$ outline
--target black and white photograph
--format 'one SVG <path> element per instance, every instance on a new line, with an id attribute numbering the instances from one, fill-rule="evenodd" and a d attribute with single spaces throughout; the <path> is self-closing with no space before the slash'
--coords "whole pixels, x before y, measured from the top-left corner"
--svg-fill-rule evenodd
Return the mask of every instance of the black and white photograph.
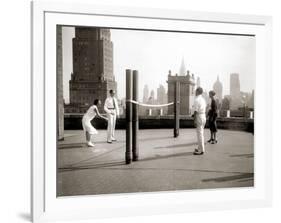
<path id="1" fill-rule="evenodd" d="M 57 132 L 57 196 L 97 195 L 110 194 L 193 190 L 255 187 L 254 166 L 255 149 L 254 140 L 256 57 L 256 40 L 254 35 L 242 34 L 170 31 L 60 25 L 57 25 Z"/>
<path id="2" fill-rule="evenodd" d="M 281 68 L 281 13 L 280 2 L 276 0 L 247 1 L 241 0 L 199 0 L 195 1 L 177 0 L 131 0 L 15 0 L 2 2 L 1 9 L 1 89 L 1 171 L 1 223 L 20 222 L 133 223 L 208 222 L 223 223 L 258 222 L 279 223 L 281 206 L 280 145 L 281 102 L 280 98 Z"/>

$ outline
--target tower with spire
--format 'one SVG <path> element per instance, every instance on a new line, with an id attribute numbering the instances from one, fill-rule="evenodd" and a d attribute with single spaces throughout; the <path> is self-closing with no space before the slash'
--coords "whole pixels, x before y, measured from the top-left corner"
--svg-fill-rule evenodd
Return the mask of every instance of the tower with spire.
<path id="1" fill-rule="evenodd" d="M 186 74 L 186 69 L 184 59 L 184 58 L 183 56 L 181 63 L 181 65 L 179 71 L 179 76 L 185 76 Z"/>
<path id="2" fill-rule="evenodd" d="M 171 70 L 170 72 L 169 70 L 167 84 L 168 82 L 168 102 L 173 102 L 174 100 L 174 91 L 175 83 L 179 81 L 180 89 L 179 88 L 180 95 L 180 115 L 191 115 L 191 111 L 193 100 L 194 102 L 195 90 L 195 86 L 194 75 L 191 76 L 189 70 L 186 70 L 184 60 L 183 58 L 182 61 L 179 71 L 179 75 L 175 74 L 173 76 Z M 174 110 L 173 111 L 173 106 L 169 106 L 168 109 L 168 114 L 171 115 L 173 114 Z"/>

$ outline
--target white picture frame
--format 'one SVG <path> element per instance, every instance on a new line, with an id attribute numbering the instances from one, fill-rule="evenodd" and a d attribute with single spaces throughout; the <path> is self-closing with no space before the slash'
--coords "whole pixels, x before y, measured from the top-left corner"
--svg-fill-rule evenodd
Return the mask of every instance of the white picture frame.
<path id="1" fill-rule="evenodd" d="M 271 17 L 263 16 L 228 14 L 218 13 L 196 12 L 142 8 L 111 7 L 83 4 L 76 2 L 52 2 L 32 1 L 32 62 L 31 67 L 32 75 L 32 142 L 31 155 L 32 163 L 31 167 L 32 187 L 31 209 L 33 222 L 41 222 L 51 220 L 84 219 L 173 213 L 179 213 L 197 211 L 260 207 L 270 206 L 272 201 L 271 152 L 272 122 L 270 118 L 272 113 L 271 106 Z M 56 48 L 56 24 L 70 25 L 97 26 L 162 30 L 170 30 L 215 33 L 250 34 L 256 36 L 256 58 L 255 125 L 255 180 L 253 188 L 246 188 L 166 192 L 84 196 L 57 198 L 56 193 Z"/>

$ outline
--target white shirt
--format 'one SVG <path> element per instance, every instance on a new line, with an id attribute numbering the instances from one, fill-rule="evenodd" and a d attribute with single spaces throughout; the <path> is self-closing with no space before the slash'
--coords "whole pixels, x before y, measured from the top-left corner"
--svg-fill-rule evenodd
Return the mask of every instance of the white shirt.
<path id="1" fill-rule="evenodd" d="M 119 109 L 117 99 L 114 97 L 109 97 L 105 100 L 104 107 L 105 112 L 109 114 L 110 113 L 113 111 L 117 112 L 116 113 L 117 116 L 119 116 Z M 114 109 L 114 103 L 115 101 L 115 111 Z M 113 101 L 114 99 L 114 102 Z"/>
<path id="2" fill-rule="evenodd" d="M 198 97 L 197 95 L 194 101 L 193 110 L 197 112 L 199 114 L 205 114 L 206 110 L 206 102 L 204 98 L 203 99 L 202 95 L 198 95 Z"/>
<path id="3" fill-rule="evenodd" d="M 96 105 L 92 105 L 87 111 L 84 115 L 83 120 L 87 121 L 91 121 L 96 115 L 96 111 L 94 110 L 98 107 Z"/>

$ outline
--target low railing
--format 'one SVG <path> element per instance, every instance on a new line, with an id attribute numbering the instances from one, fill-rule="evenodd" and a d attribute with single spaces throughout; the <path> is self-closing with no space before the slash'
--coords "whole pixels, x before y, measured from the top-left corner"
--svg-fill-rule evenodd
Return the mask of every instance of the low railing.
<path id="1" fill-rule="evenodd" d="M 239 130 L 241 131 L 254 132 L 254 119 L 252 119 L 241 117 L 229 117 L 231 118 L 223 117 L 219 117 L 217 120 L 217 125 L 219 129 Z M 159 129 L 170 128 L 172 131 L 174 124 L 174 115 L 166 115 L 160 116 L 139 116 L 139 129 Z M 83 114 L 64 114 L 64 128 L 67 130 L 75 130 L 82 129 L 82 125 L 81 122 Z M 194 128 L 193 119 L 192 117 L 183 115 L 185 116 L 180 116 L 180 128 Z M 96 117 L 93 121 L 93 125 L 98 129 L 107 129 L 107 124 L 105 120 Z M 125 129 L 126 123 L 125 116 L 120 116 L 116 124 L 116 129 Z M 208 120 L 205 127 L 208 128 Z"/>

